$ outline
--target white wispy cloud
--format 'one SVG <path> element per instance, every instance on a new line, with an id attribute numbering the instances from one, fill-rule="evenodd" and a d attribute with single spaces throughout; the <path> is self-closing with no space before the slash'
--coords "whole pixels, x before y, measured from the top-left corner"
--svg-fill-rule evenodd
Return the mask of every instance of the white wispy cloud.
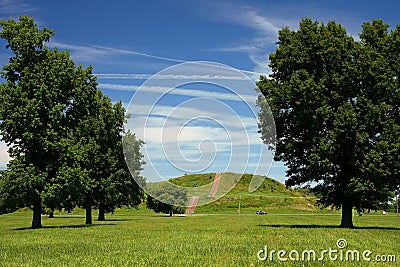
<path id="1" fill-rule="evenodd" d="M 270 69 L 268 66 L 268 56 L 267 51 L 274 46 L 277 39 L 279 30 L 281 29 L 282 21 L 261 14 L 259 11 L 252 7 L 248 6 L 236 6 L 224 4 L 220 5 L 217 5 L 221 11 L 215 14 L 225 20 L 250 28 L 254 31 L 254 37 L 244 43 L 229 45 L 222 47 L 210 49 L 211 51 L 222 52 L 236 52 L 247 53 L 249 58 L 255 65 L 254 71 L 257 75 L 252 75 L 253 79 L 258 80 L 260 73 L 264 75 L 270 73 Z"/>
<path id="2" fill-rule="evenodd" d="M 189 102 L 185 105 L 176 106 L 170 106 L 157 104 L 145 104 L 131 103 L 127 108 L 127 112 L 132 114 L 132 118 L 127 122 L 133 124 L 127 125 L 133 128 L 144 127 L 157 127 L 161 128 L 166 126 L 170 127 L 186 125 L 190 120 L 207 120 L 214 125 L 218 124 L 230 130 L 230 129 L 253 131 L 258 135 L 257 110 L 250 110 L 245 114 L 239 114 L 233 109 L 217 101 L 209 101 L 206 99 L 197 101 Z"/>
<path id="3" fill-rule="evenodd" d="M 62 50 L 68 50 L 72 58 L 87 62 L 93 62 L 106 61 L 110 62 L 110 58 L 115 58 L 119 56 L 125 56 L 129 55 L 158 60 L 162 62 L 170 62 L 178 64 L 181 63 L 190 63 L 195 65 L 197 62 L 195 61 L 166 57 L 130 50 L 116 48 L 96 45 L 85 45 L 69 44 L 52 40 L 48 44 L 49 47 L 56 47 Z M 255 72 L 236 68 L 237 74 L 241 73 L 246 75 L 246 78 L 243 75 L 232 75 L 232 71 L 228 70 L 226 76 L 220 68 L 221 73 L 217 74 L 210 74 L 206 73 L 198 74 L 174 74 L 165 75 L 159 74 L 155 75 L 149 74 L 139 74 L 109 73 L 111 74 L 101 73 L 96 74 L 99 78 L 120 79 L 182 79 L 180 80 L 189 79 L 226 80 L 245 80 L 247 77 L 253 80 L 257 80 L 259 76 L 265 72 Z M 207 62 L 198 62 L 200 68 L 208 64 Z M 215 64 L 211 63 L 211 68 L 215 71 Z"/>
<path id="4" fill-rule="evenodd" d="M 49 47 L 56 47 L 60 49 L 67 50 L 70 52 L 73 58 L 79 58 L 80 60 L 91 61 L 95 61 L 100 59 L 97 57 L 104 57 L 120 55 L 129 55 L 145 57 L 160 60 L 173 62 L 178 63 L 182 63 L 187 62 L 183 60 L 165 57 L 149 54 L 131 50 L 121 49 L 110 47 L 95 45 L 85 45 L 69 44 L 61 42 L 55 41 L 49 41 Z"/>
<path id="5" fill-rule="evenodd" d="M 257 10 L 251 7 L 247 6 L 243 6 L 237 9 L 233 9 L 232 12 L 225 12 L 226 16 L 232 20 L 243 25 L 250 27 L 263 34 L 275 38 L 277 37 L 280 27 L 275 24 L 272 19 L 262 16 L 261 16 Z"/>
<path id="6" fill-rule="evenodd" d="M 246 78 L 242 76 L 225 75 L 187 75 L 181 74 L 183 75 L 171 75 L 165 74 L 167 75 L 159 74 L 155 75 L 151 74 L 115 74 L 97 73 L 99 74 L 93 74 L 95 75 L 99 78 L 106 79 L 139 79 L 143 80 L 150 79 L 162 79 L 189 80 L 246 80 Z"/>
<path id="7" fill-rule="evenodd" d="M 94 55 L 108 55 L 116 52 L 112 50 L 100 48 L 93 46 L 88 45 L 84 45 L 68 44 L 52 40 L 48 43 L 50 47 L 56 47 L 59 49 L 67 50 L 72 51 L 79 51 L 83 54 Z"/>
<path id="8" fill-rule="evenodd" d="M 267 170 L 262 169 L 267 165 L 263 164 L 272 160 L 271 154 L 266 151 L 266 146 L 262 144 L 258 130 L 257 113 L 238 114 L 222 104 L 218 105 L 218 100 L 210 103 L 189 103 L 185 106 L 147 105 L 134 104 L 128 107 L 128 112 L 133 114 L 132 118 L 127 121 L 126 128 L 135 132 L 137 137 L 145 141 L 145 161 L 149 163 L 145 168 L 143 173 L 150 176 L 152 180 L 157 173 L 154 169 L 158 169 L 161 178 L 169 178 L 187 172 L 195 172 L 209 166 L 209 171 L 255 172 L 263 175 Z M 211 123 L 206 125 L 203 121 L 208 119 Z M 160 164 L 164 162 L 172 164 Z"/>
<path id="9" fill-rule="evenodd" d="M 108 49 L 100 48 L 93 46 L 87 45 L 83 45 L 69 44 L 51 40 L 47 46 L 54 48 L 55 47 L 62 50 L 68 50 L 72 58 L 87 62 L 98 62 L 98 61 L 108 57 L 113 56 L 120 54 L 125 54 L 120 51 L 118 54 L 116 51 Z"/>
<path id="10" fill-rule="evenodd" d="M 130 104 L 125 103 L 126 110 L 132 115 L 125 126 L 136 134 L 138 138 L 146 142 L 143 150 L 147 164 L 144 168 L 143 174 L 151 181 L 162 180 L 186 173 L 197 172 L 211 172 L 218 171 L 247 172 L 263 174 L 268 171 L 265 167 L 270 165 L 264 163 L 272 160 L 272 156 L 266 152 L 266 146 L 262 143 L 258 130 L 258 119 L 255 104 L 257 93 L 253 95 L 241 95 L 186 88 L 175 88 L 171 91 L 169 87 L 158 86 L 144 86 L 145 93 L 139 95 L 135 94 Z M 158 102 L 165 92 L 193 97 L 180 103 Z M 109 84 L 108 87 L 115 89 L 136 90 L 140 86 L 130 85 L 121 85 Z M 225 100 L 238 100 L 233 102 L 222 102 Z M 249 92 L 247 88 L 244 92 Z"/>
<path id="11" fill-rule="evenodd" d="M 251 52 L 259 48 L 253 45 L 246 45 L 242 44 L 240 45 L 223 47 L 219 48 L 207 49 L 208 50 L 218 52 Z"/>
<path id="12" fill-rule="evenodd" d="M 113 53 L 122 54 L 127 54 L 146 57 L 167 61 L 170 61 L 178 63 L 184 63 L 188 61 L 172 58 L 159 56 L 151 54 L 145 53 L 129 50 L 114 48 L 103 46 L 93 45 L 92 47 L 97 49 L 101 49 L 105 51 L 108 51 Z"/>
<path id="13" fill-rule="evenodd" d="M 208 91 L 196 89 L 182 88 L 174 88 L 158 86 L 146 86 L 128 85 L 118 84 L 100 83 L 99 88 L 103 89 L 125 91 L 131 91 L 133 92 L 139 90 L 142 92 L 159 93 L 163 93 L 167 92 L 167 94 L 176 95 L 195 97 L 204 97 L 223 100 L 242 101 L 253 102 L 257 99 L 257 95 L 246 95 L 240 94 L 240 95 L 232 93 L 221 93 L 212 91 Z"/>
<path id="14" fill-rule="evenodd" d="M 26 14 L 36 10 L 36 8 L 27 3 L 23 1 L 17 0 L 0 0 L 0 14 L 4 16 L 12 16 Z"/>

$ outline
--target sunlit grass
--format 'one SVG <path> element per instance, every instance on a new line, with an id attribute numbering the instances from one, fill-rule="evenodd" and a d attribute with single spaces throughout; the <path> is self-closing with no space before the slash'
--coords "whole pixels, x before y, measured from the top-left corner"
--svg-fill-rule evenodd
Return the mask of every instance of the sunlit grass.
<path id="1" fill-rule="evenodd" d="M 336 242 L 340 237 L 347 240 L 349 249 L 370 250 L 377 254 L 394 254 L 400 259 L 400 220 L 395 216 L 369 215 L 353 218 L 357 229 L 342 229 L 337 227 L 340 221 L 340 214 L 314 214 L 264 215 L 247 214 L 204 215 L 182 217 L 178 216 L 170 217 L 161 216 L 146 210 L 121 209 L 113 215 L 108 215 L 105 222 L 94 222 L 93 226 L 85 227 L 83 214 L 80 210 L 71 214 L 58 213 L 54 219 L 42 218 L 45 228 L 33 230 L 25 228 L 30 224 L 31 214 L 28 210 L 0 216 L 0 266 L 276 266 L 284 264 L 278 260 L 261 262 L 257 258 L 257 252 L 267 245 L 269 249 L 290 251 L 294 249 L 299 250 L 313 249 L 319 251 L 331 247 L 336 249 Z M 396 263 L 336 262 L 330 262 L 326 259 L 323 263 L 310 261 L 285 263 L 286 266 L 340 266 L 396 266 Z"/>

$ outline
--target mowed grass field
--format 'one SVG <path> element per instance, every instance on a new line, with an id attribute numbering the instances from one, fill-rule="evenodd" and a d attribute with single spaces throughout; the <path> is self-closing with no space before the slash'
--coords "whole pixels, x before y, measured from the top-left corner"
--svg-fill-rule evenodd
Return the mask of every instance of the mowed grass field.
<path id="1" fill-rule="evenodd" d="M 78 210 L 71 213 L 56 213 L 56 219 L 43 218 L 44 229 L 29 229 L 31 218 L 31 211 L 21 211 L 0 216 L 0 266 L 216 266 L 400 266 L 400 219 L 393 215 L 384 216 L 379 214 L 354 217 L 355 229 L 342 229 L 337 227 L 340 221 L 340 213 L 290 214 L 280 214 L 256 215 L 252 213 L 238 215 L 233 213 L 206 215 L 177 216 L 169 217 L 157 214 L 147 210 L 121 209 L 114 214 L 106 216 L 107 221 L 103 222 L 94 221 L 94 225 L 85 227 L 83 212 Z M 322 262 L 310 260 L 281 262 L 275 253 L 272 260 L 259 261 L 256 254 L 267 245 L 269 250 L 300 251 L 300 258 L 303 250 L 316 250 L 318 259 L 322 250 L 339 250 L 336 243 L 339 238 L 344 238 L 347 242 L 346 250 L 372 251 L 370 262 L 361 261 L 330 261 L 327 254 Z M 377 255 L 396 255 L 396 262 L 379 262 L 373 261 Z"/>

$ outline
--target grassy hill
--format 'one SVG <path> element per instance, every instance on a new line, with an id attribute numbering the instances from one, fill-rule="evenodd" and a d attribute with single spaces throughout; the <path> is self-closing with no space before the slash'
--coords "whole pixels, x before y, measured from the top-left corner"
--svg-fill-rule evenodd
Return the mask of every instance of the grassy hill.
<path id="1" fill-rule="evenodd" d="M 303 212 L 308 211 L 314 211 L 318 209 L 315 205 L 317 199 L 304 190 L 295 190 L 291 188 L 286 188 L 286 186 L 278 181 L 267 177 L 248 174 L 222 173 L 217 193 L 212 199 L 209 195 L 214 181 L 215 173 L 209 173 L 207 174 L 191 174 L 171 179 L 169 180 L 176 185 L 187 187 L 188 199 L 195 195 L 200 197 L 195 213 L 210 213 L 208 212 L 236 213 L 240 202 L 242 213 L 253 213 L 257 210 L 264 210 L 268 212 L 277 212 L 287 210 Z M 249 193 L 249 187 L 252 181 L 263 181 L 256 191 Z"/>

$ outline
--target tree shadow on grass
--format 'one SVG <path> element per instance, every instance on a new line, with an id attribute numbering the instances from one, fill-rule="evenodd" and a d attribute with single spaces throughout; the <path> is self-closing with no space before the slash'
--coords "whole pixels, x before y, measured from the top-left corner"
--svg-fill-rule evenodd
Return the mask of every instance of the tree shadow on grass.
<path id="1" fill-rule="evenodd" d="M 65 219 L 79 219 L 81 220 L 85 218 L 85 216 L 83 215 L 68 215 L 64 216 L 56 215 L 52 218 L 46 218 L 50 220 Z M 123 218 L 125 219 L 113 219 L 97 220 L 95 221 L 104 222 L 112 222 L 127 221 L 131 221 L 134 219 Z"/>
<path id="2" fill-rule="evenodd" d="M 104 222 L 115 222 L 128 221 L 132 221 L 135 219 L 107 219 L 103 220 L 97 220 L 95 221 Z M 136 222 L 136 219 L 135 220 Z"/>
<path id="3" fill-rule="evenodd" d="M 81 219 L 86 217 L 83 215 L 70 215 L 64 216 L 60 215 L 56 215 L 52 218 L 47 217 L 47 219 L 67 219 L 65 218 L 72 219 Z"/>
<path id="4" fill-rule="evenodd" d="M 341 229 L 345 229 L 347 228 L 343 228 L 338 225 L 320 225 L 312 224 L 308 225 L 292 224 L 264 224 L 260 225 L 257 225 L 261 227 L 284 228 L 300 228 L 298 229 L 305 228 L 303 229 L 312 228 L 324 228 L 329 229 L 336 228 Z M 400 230 L 400 227 L 395 227 L 375 226 L 354 226 L 354 227 L 350 229 L 358 229 L 363 230 L 361 229 L 372 230 Z"/>
<path id="5" fill-rule="evenodd" d="M 16 231 L 23 230 L 27 230 L 46 229 L 55 229 L 72 228 L 70 229 L 77 228 L 87 228 L 100 226 L 104 226 L 117 225 L 115 224 L 109 223 L 107 224 L 96 224 L 88 225 L 84 224 L 74 225 L 68 225 L 44 226 L 40 228 L 36 228 L 34 229 L 30 227 L 13 228 L 15 229 L 12 229 Z"/>
<path id="6" fill-rule="evenodd" d="M 153 215 L 148 215 L 149 217 L 158 218 L 181 218 L 190 217 L 182 214 L 175 214 L 172 216 L 171 216 L 168 214 L 151 214 Z"/>

